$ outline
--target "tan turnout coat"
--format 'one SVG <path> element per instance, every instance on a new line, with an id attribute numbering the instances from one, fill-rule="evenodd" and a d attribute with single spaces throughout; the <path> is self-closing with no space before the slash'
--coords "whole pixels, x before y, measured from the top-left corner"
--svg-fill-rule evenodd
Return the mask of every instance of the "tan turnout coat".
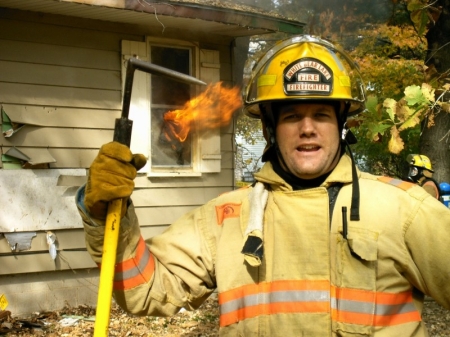
<path id="1" fill-rule="evenodd" d="M 424 294 L 429 295 L 446 308 L 450 308 L 450 259 L 448 255 L 450 244 L 450 210 L 433 198 L 421 187 L 405 182 L 358 172 L 361 198 L 360 207 L 361 221 L 348 221 L 347 239 L 343 235 L 343 205 L 350 209 L 351 193 L 351 160 L 344 155 L 333 172 L 320 187 L 294 191 L 273 170 L 270 163 L 266 163 L 256 178 L 269 192 L 263 212 L 263 256 L 260 266 L 250 266 L 241 252 L 245 240 L 244 236 L 249 220 L 252 186 L 224 194 L 182 217 L 160 235 L 144 241 L 140 234 L 138 222 L 132 204 L 122 221 L 114 286 L 115 299 L 126 310 L 138 315 L 173 315 L 183 308 L 196 309 L 216 288 L 219 296 L 221 336 L 387 336 L 428 336 L 421 318 Z M 104 229 L 87 216 L 83 206 L 83 187 L 76 198 L 85 226 L 87 248 L 94 260 L 100 264 Z M 328 185 L 339 182 L 344 184 L 338 195 L 330 223 Z"/>

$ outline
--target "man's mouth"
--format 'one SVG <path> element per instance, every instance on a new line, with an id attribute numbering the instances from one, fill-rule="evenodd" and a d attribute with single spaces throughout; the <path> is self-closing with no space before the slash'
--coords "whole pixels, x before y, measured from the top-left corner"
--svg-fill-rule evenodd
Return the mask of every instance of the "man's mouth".
<path id="1" fill-rule="evenodd" d="M 309 152 L 316 151 L 320 149 L 320 147 L 316 145 L 305 145 L 297 147 L 297 151 L 305 152 Z"/>

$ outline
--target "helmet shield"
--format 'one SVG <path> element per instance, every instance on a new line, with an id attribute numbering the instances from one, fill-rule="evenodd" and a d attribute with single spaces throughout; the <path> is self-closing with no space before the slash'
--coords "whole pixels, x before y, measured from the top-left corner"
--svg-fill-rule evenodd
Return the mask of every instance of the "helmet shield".
<path id="1" fill-rule="evenodd" d="M 303 35 L 286 39 L 273 47 L 253 65 L 251 73 L 245 86 L 243 94 L 244 106 L 244 112 L 251 117 L 260 118 L 260 109 L 259 104 L 271 102 L 291 100 L 329 100 L 347 102 L 349 105 L 348 116 L 355 115 L 364 109 L 365 96 L 364 87 L 358 68 L 346 53 L 329 42 L 319 38 L 307 35 Z M 250 64 L 255 61 L 249 60 Z"/>

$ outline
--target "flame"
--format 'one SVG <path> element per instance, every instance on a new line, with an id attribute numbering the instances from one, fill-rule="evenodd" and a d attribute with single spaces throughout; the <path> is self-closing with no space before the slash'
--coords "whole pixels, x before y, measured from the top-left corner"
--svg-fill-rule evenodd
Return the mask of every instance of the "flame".
<path id="1" fill-rule="evenodd" d="M 223 86 L 221 81 L 213 84 L 209 84 L 204 92 L 187 102 L 186 102 L 182 109 L 169 111 L 164 114 L 165 127 L 169 129 L 165 133 L 166 139 L 171 139 L 170 135 L 174 135 L 179 142 L 184 142 L 193 128 L 200 129 L 214 129 L 226 126 L 231 122 L 233 115 L 242 105 L 239 87 L 227 88 Z"/>

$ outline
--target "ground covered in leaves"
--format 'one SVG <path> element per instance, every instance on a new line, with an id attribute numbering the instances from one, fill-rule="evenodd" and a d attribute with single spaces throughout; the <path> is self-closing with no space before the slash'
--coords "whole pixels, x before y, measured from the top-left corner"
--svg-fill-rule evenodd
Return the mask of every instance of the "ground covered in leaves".
<path id="1" fill-rule="evenodd" d="M 198 310 L 191 312 L 183 311 L 170 318 L 144 317 L 134 317 L 125 313 L 114 304 L 111 311 L 109 336 L 118 336 L 122 337 L 129 336 L 166 336 L 199 337 L 218 336 L 219 314 L 216 297 L 211 297 Z M 0 335 L 10 337 L 45 336 L 49 337 L 64 336 L 92 336 L 94 327 L 95 311 L 92 307 L 81 306 L 76 308 L 67 307 L 59 311 L 40 313 L 26 319 L 13 318 L 7 311 L 0 312 Z M 430 337 L 450 337 L 450 312 L 442 307 L 432 300 L 426 300 L 424 309 L 423 318 L 429 330 Z"/>

